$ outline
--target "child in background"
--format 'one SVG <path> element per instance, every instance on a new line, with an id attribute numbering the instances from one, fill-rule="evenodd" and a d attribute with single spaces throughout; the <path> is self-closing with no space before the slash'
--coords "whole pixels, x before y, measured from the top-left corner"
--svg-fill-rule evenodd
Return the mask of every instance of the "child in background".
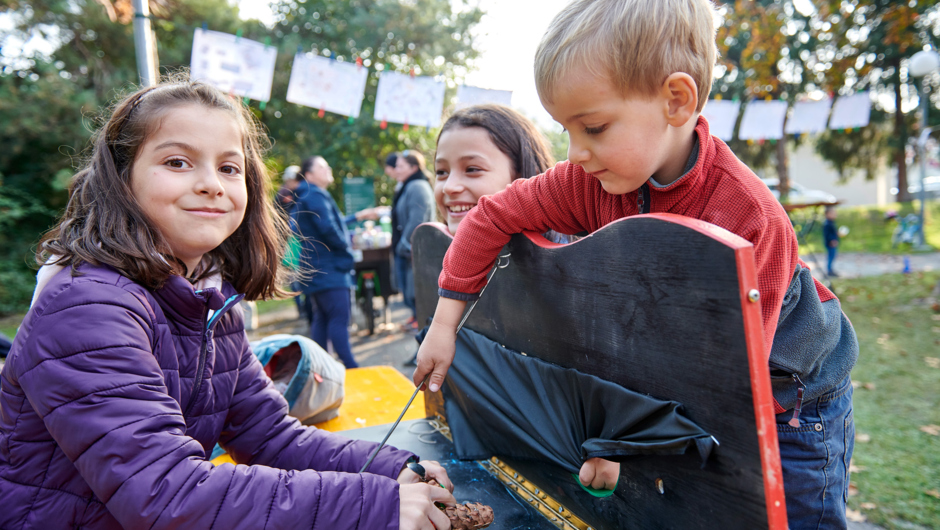
<path id="1" fill-rule="evenodd" d="M 433 503 L 455 503 L 450 492 L 423 483 L 406 465 L 415 455 L 389 447 L 380 452 L 366 474 L 357 473 L 376 446 L 299 424 L 249 348 L 238 301 L 283 296 L 279 277 L 288 228 L 270 200 L 270 181 L 261 157 L 263 136 L 246 106 L 201 82 L 174 81 L 137 91 L 115 105 L 111 117 L 95 135 L 91 161 L 73 178 L 69 203 L 60 223 L 43 237 L 37 259 L 42 265 L 34 300 L 3 369 L 0 408 L 0 527 L 25 529 L 218 528 L 362 528 L 377 529 L 449 527 L 449 519 Z M 212 465 L 206 457 L 217 442 L 241 465 Z M 426 462 L 424 468 L 452 490 L 445 471 L 436 462 Z"/>
<path id="2" fill-rule="evenodd" d="M 799 258 L 795 233 L 783 209 L 764 184 L 718 139 L 710 135 L 708 123 L 700 114 L 710 92 L 716 58 L 714 6 L 709 0 L 576 0 L 554 18 L 536 54 L 536 83 L 544 108 L 569 131 L 569 159 L 536 177 L 514 181 L 506 190 L 481 200 L 465 218 L 445 258 L 439 282 L 441 296 L 428 335 L 419 350 L 416 385 L 429 375 L 429 390 L 438 391 L 455 353 L 455 329 L 467 302 L 476 299 L 499 252 L 515 233 L 526 231 L 593 232 L 620 218 L 650 212 L 667 212 L 707 221 L 741 236 L 754 245 L 766 350 L 771 373 L 790 528 L 846 528 L 845 505 L 854 435 L 850 373 L 859 353 L 856 337 L 835 296 L 813 278 Z"/>
<path id="3" fill-rule="evenodd" d="M 833 268 L 833 264 L 837 254 L 840 238 L 835 222 L 837 216 L 837 212 L 835 206 L 827 206 L 825 210 L 825 221 L 823 225 L 823 236 L 827 252 L 827 275 L 830 277 L 838 277 Z"/>

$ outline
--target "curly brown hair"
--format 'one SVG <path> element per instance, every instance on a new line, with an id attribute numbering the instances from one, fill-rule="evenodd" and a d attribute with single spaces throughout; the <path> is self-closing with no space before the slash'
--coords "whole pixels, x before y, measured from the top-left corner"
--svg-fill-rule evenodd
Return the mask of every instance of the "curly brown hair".
<path id="1" fill-rule="evenodd" d="M 208 84 L 189 80 L 186 72 L 178 72 L 156 86 L 137 90 L 118 100 L 110 109 L 110 114 L 93 136 L 88 159 L 81 170 L 72 177 L 68 205 L 57 225 L 42 237 L 35 257 L 39 264 L 53 263 L 71 266 L 75 275 L 80 264 L 107 265 L 149 289 L 159 289 L 171 275 L 186 275 L 186 265 L 168 253 L 169 246 L 162 235 L 144 214 L 131 189 L 132 168 L 139 150 L 169 110 L 187 105 L 198 105 L 230 113 L 242 130 L 248 202 L 243 222 L 221 245 L 206 254 L 208 264 L 196 280 L 217 272 L 249 300 L 266 299 L 289 295 L 282 287 L 288 277 L 282 262 L 289 231 L 286 221 L 276 213 L 271 199 L 271 178 L 261 156 L 270 145 L 260 125 L 247 107 Z"/>

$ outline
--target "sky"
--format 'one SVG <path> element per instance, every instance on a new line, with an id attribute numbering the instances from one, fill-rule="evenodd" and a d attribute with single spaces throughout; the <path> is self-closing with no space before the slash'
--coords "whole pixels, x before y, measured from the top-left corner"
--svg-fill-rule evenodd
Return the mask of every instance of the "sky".
<path id="1" fill-rule="evenodd" d="M 570 0 L 477 0 L 485 14 L 475 31 L 477 45 L 482 54 L 474 63 L 474 70 L 466 77 L 465 84 L 489 89 L 508 90 L 513 92 L 512 105 L 545 128 L 561 129 L 543 109 L 536 93 L 533 69 L 535 51 L 542 36 L 552 19 Z M 246 19 L 255 18 L 267 24 L 273 24 L 273 16 L 266 0 L 237 0 L 241 16 Z"/>

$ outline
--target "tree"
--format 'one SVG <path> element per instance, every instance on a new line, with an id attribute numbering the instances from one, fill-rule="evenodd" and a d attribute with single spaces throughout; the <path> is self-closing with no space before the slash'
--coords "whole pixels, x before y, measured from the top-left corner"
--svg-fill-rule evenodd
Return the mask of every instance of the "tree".
<path id="1" fill-rule="evenodd" d="M 805 30 L 809 24 L 808 18 L 795 9 L 791 0 L 735 0 L 724 3 L 720 8 L 723 18 L 722 24 L 718 29 L 718 43 L 720 58 L 718 72 L 720 76 L 713 85 L 712 94 L 743 100 L 741 117 L 748 101 L 754 99 L 782 99 L 792 104 L 811 87 L 803 75 L 805 50 L 810 50 L 817 43 Z M 772 141 L 766 146 L 762 141 L 757 144 L 736 140 L 731 142 L 732 150 L 754 169 L 767 167 L 775 157 L 781 200 L 786 201 L 789 188 L 787 141 L 786 137 L 779 142 Z"/>
<path id="2" fill-rule="evenodd" d="M 893 93 L 894 99 L 893 116 L 894 128 L 893 134 L 874 134 L 835 139 L 830 131 L 822 140 L 820 153 L 831 161 L 837 167 L 848 167 L 865 170 L 871 179 L 872 158 L 854 156 L 858 152 L 866 152 L 876 157 L 890 152 L 897 168 L 898 180 L 898 201 L 905 202 L 910 201 L 907 180 L 906 150 L 910 135 L 909 119 L 903 111 L 906 59 L 925 45 L 934 43 L 940 30 L 940 21 L 936 18 L 938 0 L 921 0 L 909 2 L 898 2 L 894 0 L 827 0 L 821 4 L 814 18 L 814 31 L 821 44 L 808 59 L 812 64 L 816 83 L 821 87 L 837 93 L 845 94 L 860 90 L 871 90 L 876 93 Z M 847 149 L 832 149 L 834 143 L 847 143 L 853 147 Z M 879 143 L 877 148 L 860 145 L 857 141 Z"/>

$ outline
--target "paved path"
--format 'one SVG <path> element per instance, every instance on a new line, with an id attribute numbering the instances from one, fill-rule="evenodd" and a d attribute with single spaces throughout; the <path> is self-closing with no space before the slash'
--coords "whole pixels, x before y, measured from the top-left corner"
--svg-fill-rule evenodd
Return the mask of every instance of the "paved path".
<path id="1" fill-rule="evenodd" d="M 853 278 L 903 272 L 905 267 L 905 256 L 868 253 L 846 253 L 837 255 L 834 265 L 835 272 L 842 278 Z M 930 253 L 919 253 L 906 256 L 910 267 L 911 271 L 933 271 L 940 270 L 940 251 Z M 826 266 L 826 255 L 816 254 L 814 260 L 812 255 L 804 255 L 800 257 L 813 269 L 814 276 L 821 280 L 825 279 L 822 273 Z"/>

